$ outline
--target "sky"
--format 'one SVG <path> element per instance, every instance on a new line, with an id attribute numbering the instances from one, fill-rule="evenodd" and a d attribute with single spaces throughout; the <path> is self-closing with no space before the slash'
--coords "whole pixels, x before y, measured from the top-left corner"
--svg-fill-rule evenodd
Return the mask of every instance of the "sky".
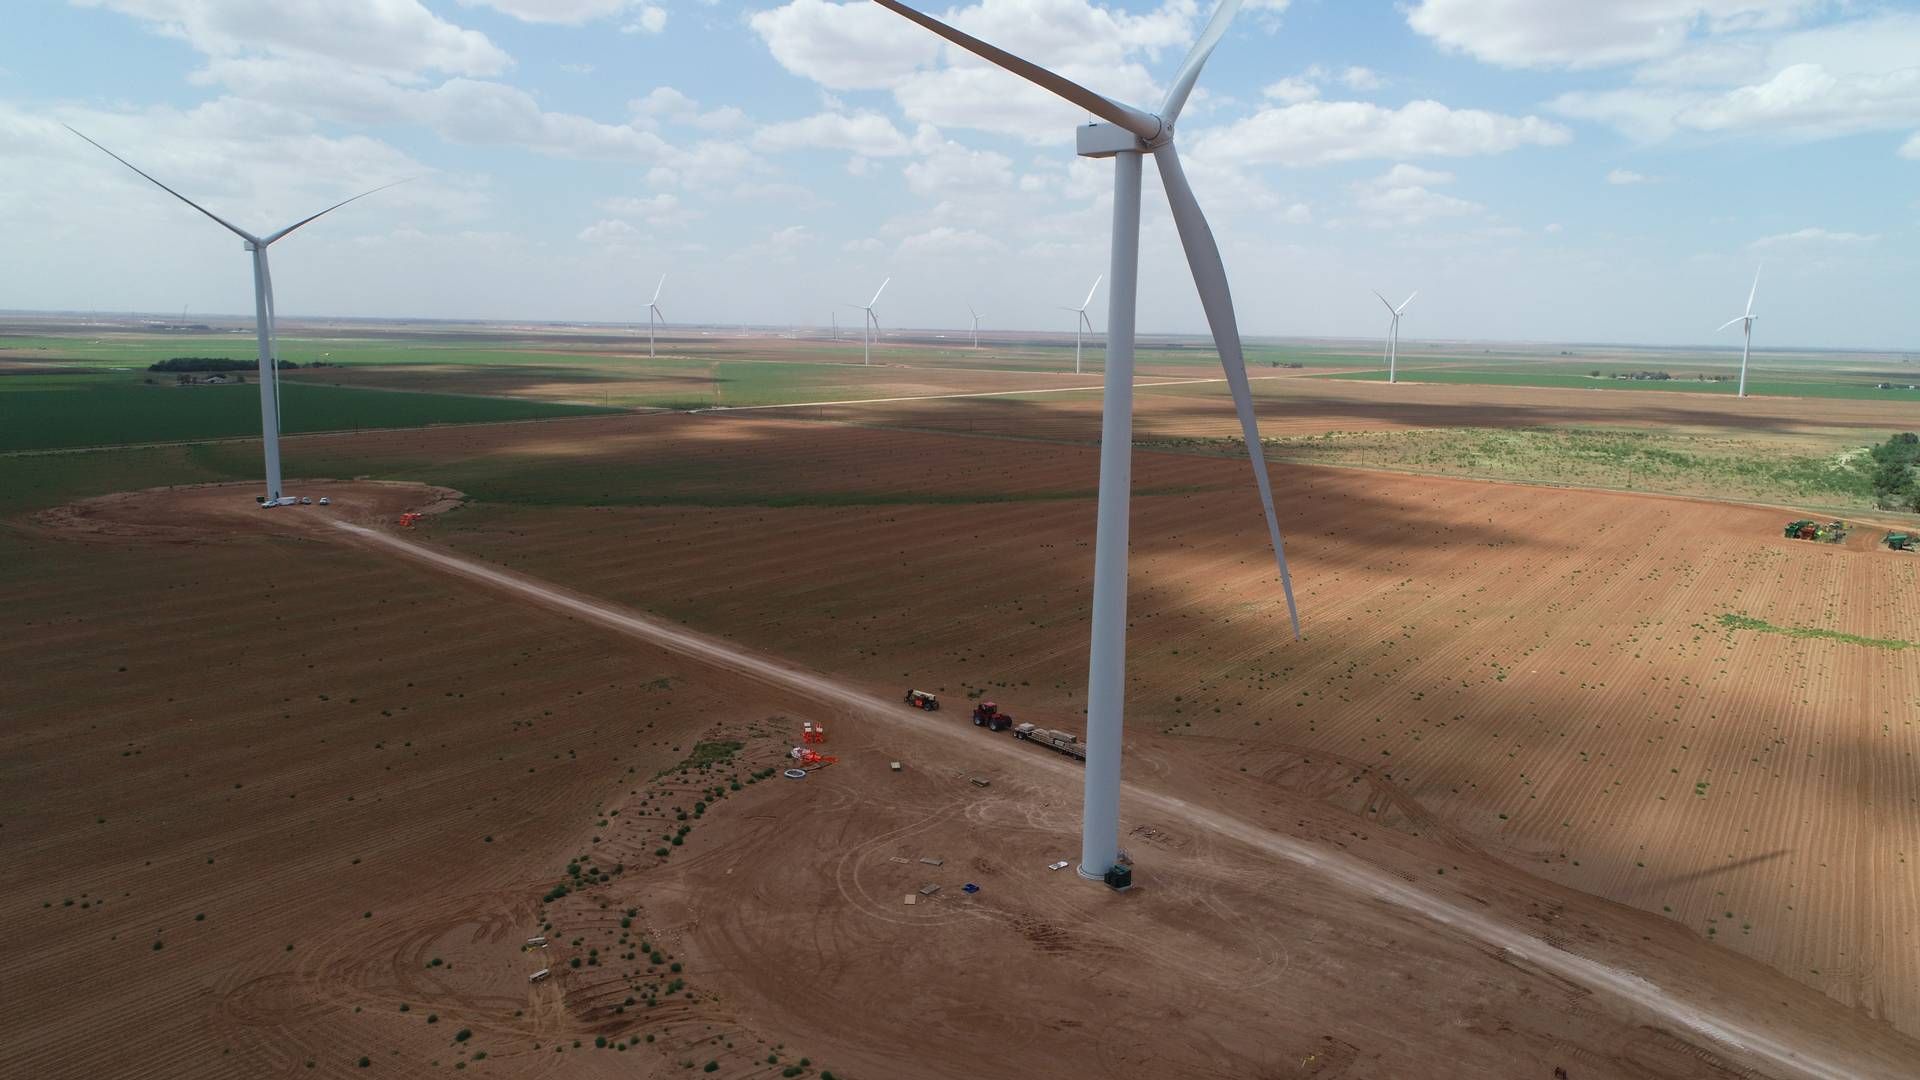
<path id="1" fill-rule="evenodd" d="M 891 276 L 877 311 L 885 327 L 964 328 L 977 308 L 984 329 L 1072 331 L 1071 312 L 1108 264 L 1112 163 L 1074 157 L 1074 128 L 1088 117 L 867 0 L 19 0 L 0 44 L 0 309 L 248 313 L 252 278 L 240 241 L 64 130 L 70 124 L 230 221 L 266 233 L 368 187 L 413 178 L 311 224 L 272 249 L 276 297 L 282 315 L 643 323 L 657 281 L 665 316 L 681 323 L 858 326 L 857 305 Z M 1920 5 L 1829 0 L 1247 0 L 1179 123 L 1177 145 L 1224 252 L 1244 333 L 1256 336 L 1377 337 L 1388 321 L 1375 289 L 1398 302 L 1417 289 L 1403 338 L 1738 345 L 1737 317 L 1759 270 L 1755 346 L 1920 349 Z M 927 11 L 1109 96 L 1152 112 L 1214 5 L 1208 0 L 946 0 Z M 1206 326 L 1153 168 L 1147 168 L 1139 314 L 1142 333 L 1200 333 Z M 1104 327 L 1104 284 L 1089 313 Z"/>

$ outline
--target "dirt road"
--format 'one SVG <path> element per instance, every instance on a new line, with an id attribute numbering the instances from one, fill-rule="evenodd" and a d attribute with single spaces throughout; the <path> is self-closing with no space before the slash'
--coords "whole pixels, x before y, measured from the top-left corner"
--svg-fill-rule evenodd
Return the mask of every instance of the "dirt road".
<path id="1" fill-rule="evenodd" d="M 1793 1029 L 1781 1013 L 1731 1001 L 1737 988 L 1705 985 L 1697 995 L 1657 985 L 1635 973 L 1565 951 L 1519 928 L 1427 892 L 1375 865 L 1311 845 L 1227 813 L 1136 786 L 1126 792 L 1133 806 L 1177 818 L 1265 854 L 1311 870 L 1362 895 L 1400 907 L 1636 1011 L 1656 1025 L 1681 1030 L 1774 1075 L 1827 1079 L 1911 1076 L 1912 1060 L 1888 1044 L 1869 1045 L 1835 1032 Z M 504 591 L 520 599 L 575 616 L 709 664 L 785 689 L 816 697 L 838 709 L 907 726 L 897 704 L 822 675 L 757 655 L 749 650 L 526 577 L 355 524 L 330 522 L 359 542 Z M 961 726 L 914 724 L 912 730 L 966 743 L 975 753 L 992 752 L 1070 786 L 1079 770 L 1065 761 L 1026 753 L 1018 743 L 969 739 Z"/>

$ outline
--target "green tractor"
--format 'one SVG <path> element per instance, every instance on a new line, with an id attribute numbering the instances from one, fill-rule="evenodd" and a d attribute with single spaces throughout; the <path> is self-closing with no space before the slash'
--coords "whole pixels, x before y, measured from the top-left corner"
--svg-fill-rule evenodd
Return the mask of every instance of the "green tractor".
<path id="1" fill-rule="evenodd" d="M 1808 518 L 1791 522 L 1786 525 L 1783 534 L 1786 539 L 1811 539 L 1817 534 L 1818 528 L 1817 524 Z"/>
<path id="2" fill-rule="evenodd" d="M 1910 533 L 1898 532 L 1889 532 L 1883 541 L 1890 549 L 1902 551 L 1910 551 L 1920 547 L 1920 538 Z"/>

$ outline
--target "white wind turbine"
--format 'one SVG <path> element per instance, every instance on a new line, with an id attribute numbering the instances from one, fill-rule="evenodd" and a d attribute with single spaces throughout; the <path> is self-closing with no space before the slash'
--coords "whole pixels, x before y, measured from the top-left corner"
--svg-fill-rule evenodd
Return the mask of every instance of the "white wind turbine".
<path id="1" fill-rule="evenodd" d="M 1118 811 L 1125 682 L 1125 648 L 1134 349 L 1143 157 L 1153 155 L 1221 360 L 1249 452 L 1296 638 L 1299 626 L 1226 274 L 1216 242 L 1187 181 L 1173 144 L 1175 123 L 1205 63 L 1240 6 L 1239 0 L 1223 0 L 1186 58 L 1157 116 L 1123 105 L 965 33 L 896 0 L 874 0 L 953 43 L 1048 90 L 1107 122 L 1077 128 L 1078 154 L 1092 158 L 1112 157 L 1115 165 L 1107 359 L 1104 387 L 1088 695 L 1088 732 L 1080 875 L 1099 878 L 1115 865 L 1118 854 Z"/>
<path id="2" fill-rule="evenodd" d="M 655 322 L 657 317 L 659 324 L 664 325 L 664 315 L 657 302 L 664 287 L 665 274 L 663 274 L 648 306 L 649 322 L 649 358 L 655 358 Z"/>
<path id="3" fill-rule="evenodd" d="M 972 347 L 976 349 L 979 347 L 979 325 L 983 315 L 968 305 L 972 321 Z"/>
<path id="4" fill-rule="evenodd" d="M 310 222 L 349 203 L 405 181 L 398 181 L 358 194 L 263 237 L 241 229 L 204 208 L 68 125 L 67 129 L 122 164 L 243 239 L 245 248 L 253 257 L 261 411 L 266 478 L 266 495 L 260 501 L 267 507 L 294 504 L 294 498 L 283 495 L 278 439 L 280 414 L 278 361 L 274 303 L 267 248 Z"/>
<path id="5" fill-rule="evenodd" d="M 1083 333 L 1092 333 L 1092 326 L 1086 311 L 1105 275 L 1099 275 L 1096 279 L 1083 304 L 1076 308 L 1062 306 L 1062 310 L 1076 313 L 1076 334 L 1075 373 L 1081 374 L 1082 340 Z"/>
<path id="6" fill-rule="evenodd" d="M 1716 330 L 1723 330 L 1737 323 L 1743 324 L 1744 337 L 1738 397 L 1746 397 L 1747 370 L 1751 343 L 1751 330 L 1753 322 L 1758 318 L 1753 312 L 1753 306 L 1757 291 L 1757 287 L 1761 267 L 1756 267 L 1756 273 L 1744 314 L 1728 321 Z"/>
<path id="7" fill-rule="evenodd" d="M 870 301 L 865 305 L 851 304 L 847 306 L 864 312 L 863 329 L 863 364 L 870 364 L 872 336 L 879 330 L 879 324 L 875 307 L 880 296 L 890 282 L 890 276 L 883 282 Z"/>
<path id="8" fill-rule="evenodd" d="M 1418 289 L 1397 308 L 1376 290 L 1374 293 L 1389 310 L 1391 319 L 1387 337 L 1386 355 L 1389 365 L 1389 384 L 1397 382 L 1397 342 L 1401 317 L 1417 295 Z"/>

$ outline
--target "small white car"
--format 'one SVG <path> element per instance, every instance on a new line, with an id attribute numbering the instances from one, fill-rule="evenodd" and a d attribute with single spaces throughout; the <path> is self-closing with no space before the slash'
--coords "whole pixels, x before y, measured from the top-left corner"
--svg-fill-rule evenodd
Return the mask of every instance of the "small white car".
<path id="1" fill-rule="evenodd" d="M 327 497 L 322 497 L 319 501 L 319 505 L 324 506 L 330 505 L 330 499 Z"/>
<path id="2" fill-rule="evenodd" d="M 309 497 L 301 497 L 298 502 L 302 505 L 311 505 L 313 500 Z"/>

